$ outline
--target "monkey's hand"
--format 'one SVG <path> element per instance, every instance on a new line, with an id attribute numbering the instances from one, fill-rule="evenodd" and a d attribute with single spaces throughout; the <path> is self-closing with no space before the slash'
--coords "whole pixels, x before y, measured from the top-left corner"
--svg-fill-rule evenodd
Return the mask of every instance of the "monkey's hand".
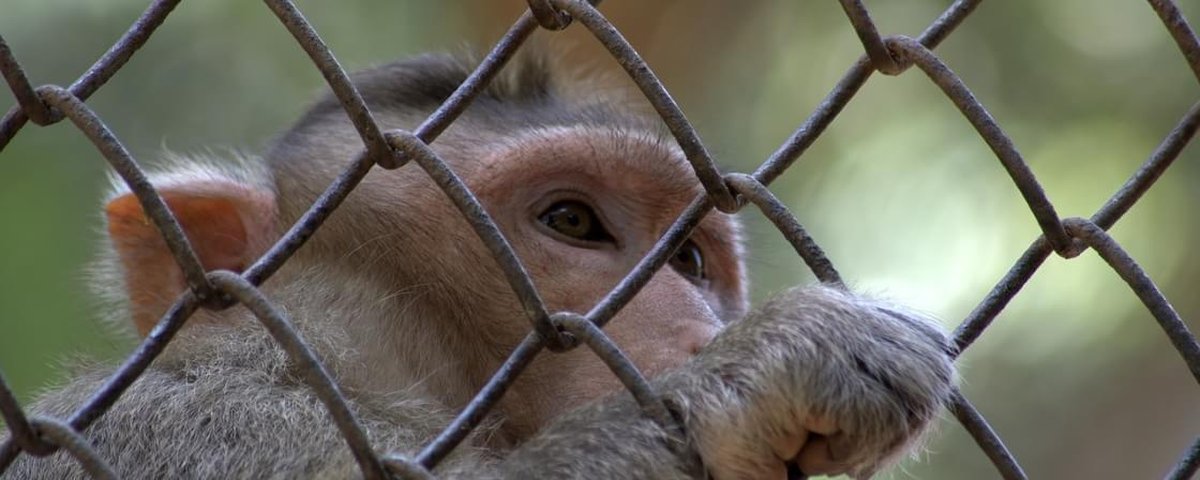
<path id="1" fill-rule="evenodd" d="M 775 297 L 744 320 L 731 326 L 681 371 L 664 378 L 662 395 L 674 404 L 706 466 L 717 480 L 783 478 L 789 466 L 806 474 L 849 474 L 863 479 L 916 444 L 949 397 L 955 376 L 946 336 L 937 325 L 924 318 L 875 301 L 827 287 L 795 288 Z"/>

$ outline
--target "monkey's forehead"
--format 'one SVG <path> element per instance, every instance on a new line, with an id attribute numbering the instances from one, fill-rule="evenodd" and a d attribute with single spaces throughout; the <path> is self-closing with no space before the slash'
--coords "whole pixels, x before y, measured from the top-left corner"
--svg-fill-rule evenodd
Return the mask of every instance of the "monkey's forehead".
<path id="1" fill-rule="evenodd" d="M 646 187 L 658 192 L 691 197 L 704 191 L 701 184 L 680 148 L 671 138 L 652 131 L 620 125 L 576 125 L 536 127 L 521 130 L 503 140 L 503 147 L 481 157 L 481 167 L 487 170 L 514 168 L 513 163 L 522 163 L 548 174 L 571 173 L 587 175 L 603 180 Z M 638 190 L 644 195 L 652 190 Z"/>

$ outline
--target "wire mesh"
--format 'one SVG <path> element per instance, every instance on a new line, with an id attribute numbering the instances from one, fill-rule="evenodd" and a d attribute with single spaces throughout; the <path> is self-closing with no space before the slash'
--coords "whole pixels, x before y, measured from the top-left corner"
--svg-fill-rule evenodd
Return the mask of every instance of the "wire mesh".
<path id="1" fill-rule="evenodd" d="M 113 471 L 82 437 L 82 432 L 110 408 L 168 344 L 191 315 L 201 308 L 220 309 L 237 302 L 247 306 L 300 368 L 305 382 L 325 405 L 366 478 L 433 478 L 429 472 L 469 435 L 540 350 L 564 351 L 575 345 L 562 332 L 571 332 L 606 362 L 651 418 L 670 424 L 670 415 L 640 373 L 600 329 L 640 290 L 682 244 L 703 215 L 714 208 L 729 213 L 753 203 L 774 224 L 823 283 L 842 284 L 838 272 L 795 217 L 767 188 L 822 134 L 874 72 L 897 76 L 914 66 L 938 86 L 991 149 L 1026 202 L 1042 233 L 953 333 L 957 355 L 975 342 L 1052 253 L 1071 259 L 1091 247 L 1146 305 L 1195 378 L 1200 382 L 1200 345 L 1150 278 L 1107 232 L 1170 166 L 1200 127 L 1200 103 L 1194 104 L 1141 167 L 1091 218 L 1061 218 L 1010 138 L 956 74 L 933 51 L 983 0 L 956 0 L 917 37 L 882 36 L 862 0 L 839 0 L 865 51 L 808 118 L 752 174 L 720 173 L 694 128 L 650 68 L 593 2 L 578 0 L 528 0 L 529 7 L 457 90 L 413 132 L 381 130 L 330 49 L 290 0 L 264 0 L 322 74 L 359 133 L 365 148 L 279 241 L 241 275 L 203 269 L 180 226 L 133 157 L 85 101 L 102 86 L 144 45 L 180 0 L 156 0 L 100 59 L 69 87 L 33 86 L 11 50 L 0 35 L 0 71 L 18 103 L 0 119 L 0 152 L 29 121 L 42 127 L 68 119 L 89 139 L 131 189 L 165 240 L 190 286 L 100 389 L 66 420 L 27 416 L 0 375 L 0 410 L 10 435 L 0 448 L 0 474 L 21 452 L 41 457 L 63 448 L 95 478 L 115 478 Z M 257 288 L 303 245 L 375 165 L 385 168 L 422 168 L 443 189 L 499 263 L 533 329 L 458 416 L 412 460 L 376 453 L 338 386 L 288 320 Z M 460 178 L 429 147 L 487 85 L 536 29 L 558 30 L 578 21 L 621 65 L 668 127 L 704 188 L 654 246 L 613 290 L 585 315 L 548 312 L 525 269 L 498 228 Z M 1021 467 L 983 417 L 960 392 L 954 392 L 951 410 L 1005 479 L 1027 478 Z M 1200 41 L 1174 0 L 1148 0 L 1199 81 L 1200 77 Z M 1184 450 L 1167 478 L 1188 479 L 1200 469 L 1200 439 Z"/>

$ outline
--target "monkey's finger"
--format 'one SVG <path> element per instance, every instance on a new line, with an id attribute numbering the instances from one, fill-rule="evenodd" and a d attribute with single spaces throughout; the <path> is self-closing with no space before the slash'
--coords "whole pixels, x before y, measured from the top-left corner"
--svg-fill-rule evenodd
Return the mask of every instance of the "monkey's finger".
<path id="1" fill-rule="evenodd" d="M 854 441 L 851 437 L 843 432 L 838 433 L 827 437 L 829 453 L 830 457 L 836 461 L 846 463 L 854 453 L 855 446 Z"/>
<path id="2" fill-rule="evenodd" d="M 796 458 L 795 463 L 801 471 L 809 475 L 834 475 L 849 472 L 849 467 L 844 463 L 834 459 L 830 447 L 830 440 L 826 437 L 817 437 L 813 436 L 805 445 Z"/>
<path id="3" fill-rule="evenodd" d="M 804 423 L 804 428 L 813 433 L 824 436 L 830 436 L 838 433 L 840 429 L 836 422 L 831 416 L 825 415 L 809 415 Z"/>
<path id="4" fill-rule="evenodd" d="M 809 431 L 801 429 L 799 434 L 789 435 L 783 436 L 770 443 L 772 450 L 776 457 L 782 462 L 787 462 L 797 457 L 808 441 L 809 439 Z"/>

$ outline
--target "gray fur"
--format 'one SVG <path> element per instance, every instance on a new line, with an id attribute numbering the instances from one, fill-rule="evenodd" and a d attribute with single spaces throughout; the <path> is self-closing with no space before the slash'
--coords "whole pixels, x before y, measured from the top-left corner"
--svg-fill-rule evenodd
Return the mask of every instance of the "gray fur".
<path id="1" fill-rule="evenodd" d="M 947 348 L 949 343 L 937 324 L 921 316 L 898 310 L 893 306 L 828 287 L 795 288 L 774 297 L 745 320 L 730 327 L 687 367 L 663 380 L 671 398 L 686 413 L 688 429 L 701 447 L 716 440 L 735 452 L 753 452 L 756 443 L 776 429 L 794 422 L 793 417 L 813 414 L 831 417 L 845 435 L 839 439 L 849 455 L 846 461 L 855 476 L 868 476 L 919 442 L 950 395 L 955 373 Z"/>
<path id="2" fill-rule="evenodd" d="M 737 457 L 722 456 L 722 468 L 739 476 L 774 458 L 764 450 L 763 438 L 809 413 L 830 414 L 846 433 L 853 474 L 867 476 L 909 450 L 927 431 L 949 395 L 954 377 L 944 334 L 931 321 L 828 287 L 795 288 L 775 297 L 745 319 L 732 325 L 687 365 L 652 382 L 683 418 L 690 444 L 704 454 L 715 442 L 740 453 Z M 283 354 L 258 327 L 189 329 L 136 385 L 86 435 L 118 472 L 130 478 L 340 478 L 357 476 L 357 467 L 320 403 L 300 381 Z M 669 432 L 640 412 L 627 393 L 565 415 L 516 449 L 463 447 L 436 472 L 448 478 L 568 478 L 655 479 L 690 478 L 692 457 L 680 454 Z M 413 454 L 449 420 L 449 412 L 413 390 L 397 392 L 348 391 L 378 451 Z M 106 371 L 94 371 L 40 400 L 34 409 L 47 414 L 65 415 L 100 384 Z M 49 459 L 21 458 L 8 473 L 16 478 L 83 478 L 77 463 L 60 453 Z M 330 353 L 345 355 L 345 340 L 335 332 L 305 332 L 307 338 L 322 340 L 314 346 L 330 361 Z M 703 458 L 710 467 L 717 454 Z"/>

